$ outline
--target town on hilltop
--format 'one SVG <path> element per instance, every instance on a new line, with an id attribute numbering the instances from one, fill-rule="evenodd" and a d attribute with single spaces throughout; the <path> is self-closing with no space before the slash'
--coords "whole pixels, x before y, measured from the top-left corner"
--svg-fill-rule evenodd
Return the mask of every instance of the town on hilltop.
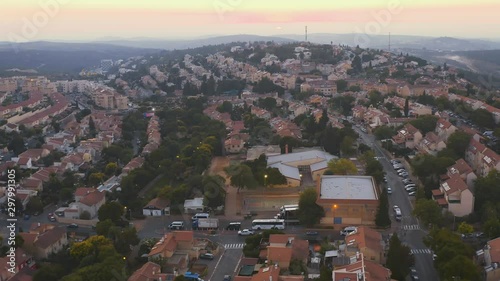
<path id="1" fill-rule="evenodd" d="M 59 280 L 292 281 L 316 280 L 325 281 L 354 280 L 498 280 L 500 273 L 500 186 L 500 90 L 469 81 L 461 69 L 444 64 L 438 65 L 408 54 L 334 44 L 266 42 L 238 42 L 101 61 L 101 66 L 72 75 L 53 74 L 0 77 L 0 194 L 2 230 L 0 280 Z M 15 170 L 16 270 L 9 270 L 7 219 L 10 208 L 8 175 Z"/>

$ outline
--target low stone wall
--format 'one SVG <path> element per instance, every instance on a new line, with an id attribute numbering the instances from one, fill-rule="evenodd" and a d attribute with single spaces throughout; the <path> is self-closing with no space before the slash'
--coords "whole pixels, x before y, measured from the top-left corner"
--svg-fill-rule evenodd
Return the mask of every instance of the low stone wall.
<path id="1" fill-rule="evenodd" d="M 75 223 L 79 225 L 90 226 L 96 226 L 98 219 L 88 220 L 77 219 L 67 218 L 56 216 L 55 215 L 56 220 L 60 223 L 66 224 L 70 224 Z"/>

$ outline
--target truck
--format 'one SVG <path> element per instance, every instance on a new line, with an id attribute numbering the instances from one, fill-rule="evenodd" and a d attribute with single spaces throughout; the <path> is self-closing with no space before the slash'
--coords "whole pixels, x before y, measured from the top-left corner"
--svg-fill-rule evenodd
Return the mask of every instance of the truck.
<path id="1" fill-rule="evenodd" d="M 192 221 L 192 228 L 195 229 L 217 229 L 219 225 L 219 220 L 215 218 L 200 218 Z"/>

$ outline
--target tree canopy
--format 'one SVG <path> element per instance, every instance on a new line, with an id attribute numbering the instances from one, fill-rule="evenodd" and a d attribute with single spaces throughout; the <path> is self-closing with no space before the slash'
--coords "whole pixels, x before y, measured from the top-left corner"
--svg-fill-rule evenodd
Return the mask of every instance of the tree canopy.
<path id="1" fill-rule="evenodd" d="M 334 174 L 335 175 L 354 175 L 358 173 L 358 171 L 355 164 L 350 160 L 345 158 L 340 158 L 342 159 L 333 159 L 328 162 L 328 167 Z"/>
<path id="2" fill-rule="evenodd" d="M 321 219 L 325 215 L 324 211 L 322 207 L 316 204 L 316 202 L 318 195 L 314 188 L 308 188 L 300 194 L 298 215 L 300 223 L 307 226 L 312 226 L 319 223 Z"/>

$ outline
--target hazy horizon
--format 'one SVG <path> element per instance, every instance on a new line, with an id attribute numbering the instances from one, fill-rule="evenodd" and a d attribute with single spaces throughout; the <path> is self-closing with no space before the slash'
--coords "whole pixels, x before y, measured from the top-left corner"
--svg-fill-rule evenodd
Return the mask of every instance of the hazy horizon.
<path id="1" fill-rule="evenodd" d="M 499 40 L 500 18 L 496 14 L 500 9 L 500 0 L 459 1 L 445 0 L 440 1 L 426 0 L 411 1 L 403 0 L 359 0 L 346 3 L 333 3 L 329 1 L 317 0 L 293 3 L 281 0 L 271 2 L 260 0 L 187 0 L 176 2 L 153 0 L 126 2 L 115 0 L 26 0 L 20 1 L 4 0 L 3 5 L 4 16 L 0 20 L 0 30 L 3 35 L 0 41 L 21 42 L 44 41 L 73 41 L 86 42 L 111 38 L 128 39 L 141 38 L 167 40 L 186 40 L 207 37 L 245 34 L 265 36 L 296 35 L 303 34 L 306 25 L 310 34 L 327 33 L 341 34 L 362 33 L 376 35 L 400 35 Z"/>

